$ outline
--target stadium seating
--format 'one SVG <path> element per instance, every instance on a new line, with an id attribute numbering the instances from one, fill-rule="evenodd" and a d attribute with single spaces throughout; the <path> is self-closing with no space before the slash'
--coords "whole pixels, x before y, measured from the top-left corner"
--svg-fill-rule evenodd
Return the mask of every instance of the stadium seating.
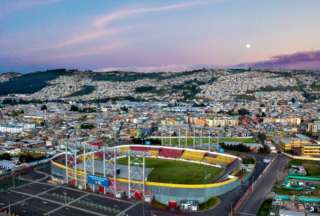
<path id="1" fill-rule="evenodd" d="M 140 146 L 130 146 L 130 150 L 135 151 L 142 151 L 147 152 L 149 148 L 150 147 Z"/>
<path id="2" fill-rule="evenodd" d="M 156 157 L 160 154 L 159 153 L 158 149 L 152 149 L 148 150 L 148 152 L 151 156 Z"/>
<path id="3" fill-rule="evenodd" d="M 161 148 L 159 154 L 159 156 L 171 158 L 180 158 L 183 153 L 183 150 L 173 149 L 165 148 Z"/>
<path id="4" fill-rule="evenodd" d="M 119 149 L 120 152 L 123 153 L 127 153 L 129 149 L 129 146 L 121 146 Z"/>
<path id="5" fill-rule="evenodd" d="M 95 155 L 95 159 L 102 159 L 103 157 L 103 152 L 96 152 Z"/>
<path id="6" fill-rule="evenodd" d="M 181 158 L 187 160 L 198 161 L 202 161 L 203 157 L 204 157 L 205 153 L 201 152 L 190 151 L 186 150 L 186 152 L 185 150 Z"/>
<path id="7" fill-rule="evenodd" d="M 214 164 L 226 166 L 230 164 L 234 161 L 234 158 L 228 157 L 221 155 L 208 154 L 208 155 L 204 157 L 203 162 L 210 163 L 210 164 Z"/>

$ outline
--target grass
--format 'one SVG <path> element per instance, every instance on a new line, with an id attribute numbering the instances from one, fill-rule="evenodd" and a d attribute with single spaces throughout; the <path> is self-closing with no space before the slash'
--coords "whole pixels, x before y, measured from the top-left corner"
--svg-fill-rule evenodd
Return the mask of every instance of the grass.
<path id="1" fill-rule="evenodd" d="M 294 159 L 289 162 L 289 166 L 294 165 L 303 165 L 307 172 L 307 175 L 310 176 L 320 176 L 320 163 L 319 161 L 303 160 Z"/>
<path id="2" fill-rule="evenodd" d="M 223 173 L 223 169 L 215 167 L 199 164 L 181 161 L 168 160 L 164 159 L 150 158 L 145 158 L 146 168 L 152 168 L 152 170 L 148 177 L 148 181 L 160 182 L 164 183 L 187 184 L 198 184 L 211 183 L 218 179 L 221 175 Z M 128 164 L 128 158 L 121 158 L 117 160 L 119 164 L 126 165 Z"/>
<path id="3" fill-rule="evenodd" d="M 270 199 L 268 199 L 264 201 L 259 210 L 257 214 L 257 216 L 267 216 L 269 215 L 269 211 L 271 207 L 272 203 L 272 200 Z"/>
<path id="4" fill-rule="evenodd" d="M 223 137 L 223 138 L 216 139 L 218 138 L 210 138 L 210 143 L 215 143 L 220 142 L 218 143 L 227 142 L 231 142 L 250 143 L 257 143 L 257 140 L 253 137 L 243 137 L 245 138 L 239 137 Z M 209 138 L 207 137 L 202 137 L 204 138 L 199 137 L 195 137 L 195 139 L 191 138 L 193 137 L 188 137 L 186 140 L 185 137 L 181 137 L 183 138 L 180 138 L 180 145 L 182 146 L 192 146 L 195 141 L 196 146 L 198 144 L 208 144 L 209 142 Z M 163 144 L 166 145 L 170 145 L 170 139 L 171 139 L 171 145 L 176 146 L 178 146 L 179 144 L 179 139 L 176 137 L 171 137 L 171 138 L 163 138 Z M 156 139 L 159 140 L 161 143 L 161 139 Z"/>
<path id="5" fill-rule="evenodd" d="M 199 208 L 202 212 L 203 211 L 213 208 L 219 204 L 220 203 L 220 199 L 216 197 L 211 197 L 213 198 L 210 198 L 207 202 L 200 204 Z"/>

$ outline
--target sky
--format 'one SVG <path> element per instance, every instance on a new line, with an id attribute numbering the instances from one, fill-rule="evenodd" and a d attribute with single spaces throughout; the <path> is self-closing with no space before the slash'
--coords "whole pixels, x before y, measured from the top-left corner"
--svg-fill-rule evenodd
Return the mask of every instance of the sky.
<path id="1" fill-rule="evenodd" d="M 58 68 L 75 68 L 85 70 L 100 70 L 108 68 L 158 68 L 183 67 L 209 65 L 220 67 L 244 64 L 275 66 L 281 60 L 282 65 L 293 64 L 298 67 L 320 67 L 320 30 L 319 25 L 320 15 L 319 11 L 320 5 L 320 0 L 164 0 L 158 1 L 134 0 L 0 0 L 0 72 L 14 71 L 25 72 Z M 296 58 L 303 55 L 307 58 Z"/>

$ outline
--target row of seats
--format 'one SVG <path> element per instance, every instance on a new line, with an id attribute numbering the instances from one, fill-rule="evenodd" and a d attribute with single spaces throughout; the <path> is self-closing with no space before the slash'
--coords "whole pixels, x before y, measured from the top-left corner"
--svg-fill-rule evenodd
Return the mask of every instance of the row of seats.
<path id="1" fill-rule="evenodd" d="M 204 157 L 205 153 L 201 152 L 197 152 L 191 151 L 186 150 L 186 152 L 185 150 L 181 158 L 183 159 L 197 161 L 202 161 Z"/>
<path id="2" fill-rule="evenodd" d="M 183 152 L 183 150 L 173 149 L 165 148 L 161 148 L 159 152 L 159 156 L 171 158 L 180 158 L 182 156 Z"/>
<path id="3" fill-rule="evenodd" d="M 216 164 L 225 166 L 230 164 L 236 159 L 229 157 L 227 157 L 222 155 L 206 154 L 208 155 L 204 157 L 203 162 L 209 163 L 212 164 Z"/>
<path id="4" fill-rule="evenodd" d="M 233 163 L 235 159 L 227 156 L 201 152 L 186 150 L 175 149 L 167 148 L 154 148 L 146 146 L 121 146 L 118 150 L 122 153 L 126 153 L 130 150 L 135 151 L 147 152 L 150 156 L 156 157 L 158 156 L 170 158 L 179 158 L 187 160 L 198 161 L 206 162 L 207 163 L 212 164 L 216 164 L 224 166 L 227 166 Z M 95 156 L 101 157 L 100 153 L 99 153 Z"/>

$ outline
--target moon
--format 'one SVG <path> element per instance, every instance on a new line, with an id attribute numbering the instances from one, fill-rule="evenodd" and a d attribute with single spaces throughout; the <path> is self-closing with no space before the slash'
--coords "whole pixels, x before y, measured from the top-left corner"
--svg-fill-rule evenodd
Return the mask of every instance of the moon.
<path id="1" fill-rule="evenodd" d="M 252 48 L 251 47 L 251 44 L 248 43 L 244 46 L 248 49 Z"/>

